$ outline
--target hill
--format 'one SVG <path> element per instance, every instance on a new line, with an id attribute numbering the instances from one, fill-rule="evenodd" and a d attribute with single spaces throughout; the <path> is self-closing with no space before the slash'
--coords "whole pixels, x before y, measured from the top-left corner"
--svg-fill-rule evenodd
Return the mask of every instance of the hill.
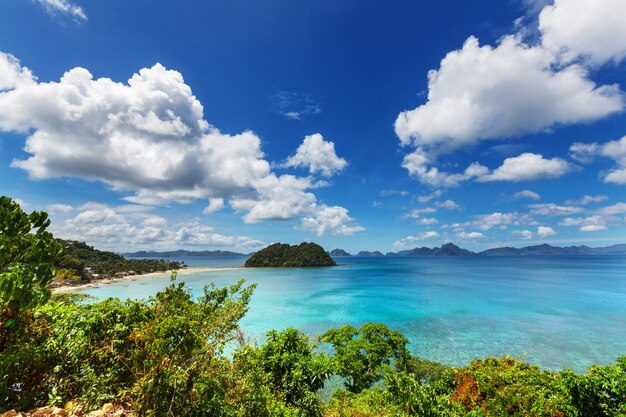
<path id="1" fill-rule="evenodd" d="M 626 244 L 622 244 L 593 248 L 584 245 L 578 246 L 572 246 L 564 247 L 552 246 L 548 244 L 536 245 L 519 248 L 509 247 L 503 247 L 490 249 L 480 252 L 480 255 L 487 256 L 521 256 L 544 255 L 603 255 L 626 254 Z"/>
<path id="2" fill-rule="evenodd" d="M 197 257 L 209 258 L 214 257 L 240 257 L 247 256 L 247 254 L 229 251 L 215 250 L 211 251 L 209 250 L 199 251 L 177 250 L 172 251 L 141 251 L 121 254 L 124 256 L 134 258 L 174 258 Z"/>
<path id="3" fill-rule="evenodd" d="M 360 251 L 357 255 L 357 256 L 366 257 L 376 257 L 385 256 L 384 254 L 379 251 Z"/>
<path id="4" fill-rule="evenodd" d="M 447 243 L 440 247 L 430 248 L 427 247 L 417 248 L 410 250 L 399 251 L 397 254 L 399 256 L 471 256 L 476 255 L 476 253 L 459 247 L 451 243 Z"/>
<path id="5" fill-rule="evenodd" d="M 114 276 L 118 274 L 140 274 L 152 272 L 159 272 L 183 268 L 184 264 L 180 262 L 151 259 L 127 259 L 123 256 L 112 252 L 98 250 L 82 242 L 68 240 L 56 239 L 63 247 L 63 254 L 55 266 L 58 271 L 57 277 L 67 280 L 89 280 L 93 278 L 102 278 Z"/>
<path id="6" fill-rule="evenodd" d="M 269 246 L 257 252 L 248 259 L 245 263 L 244 267 L 308 267 L 331 266 L 336 266 L 335 262 L 325 250 L 320 246 L 314 243 L 308 243 L 304 242 L 298 245 L 292 245 L 277 243 Z"/>
<path id="7" fill-rule="evenodd" d="M 348 256 L 352 256 L 351 254 L 342 249 L 335 249 L 330 252 L 331 257 L 332 256 L 343 257 Z"/>

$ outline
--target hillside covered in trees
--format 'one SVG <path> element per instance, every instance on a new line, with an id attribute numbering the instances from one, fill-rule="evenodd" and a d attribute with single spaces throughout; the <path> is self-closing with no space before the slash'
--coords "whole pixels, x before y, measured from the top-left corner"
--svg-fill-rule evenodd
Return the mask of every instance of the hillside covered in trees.
<path id="1" fill-rule="evenodd" d="M 257 252 L 246 261 L 245 267 L 309 267 L 336 266 L 335 262 L 325 250 L 320 246 L 314 243 L 304 242 L 298 245 L 292 245 L 277 243 L 269 246 Z"/>
<path id="2" fill-rule="evenodd" d="M 68 240 L 56 239 L 62 247 L 62 254 L 55 265 L 57 269 L 57 278 L 64 281 L 83 280 L 90 280 L 96 278 L 102 278 L 113 277 L 117 275 L 136 274 L 174 270 L 184 267 L 181 262 L 155 259 L 128 259 L 121 255 L 111 252 L 98 250 L 82 242 Z"/>

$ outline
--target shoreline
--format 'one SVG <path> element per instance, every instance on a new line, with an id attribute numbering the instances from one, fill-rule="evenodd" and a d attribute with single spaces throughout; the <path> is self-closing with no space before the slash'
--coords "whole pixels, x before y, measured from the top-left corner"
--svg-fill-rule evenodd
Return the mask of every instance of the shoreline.
<path id="1" fill-rule="evenodd" d="M 177 276 L 189 275 L 189 274 L 205 272 L 212 272 L 236 270 L 240 270 L 247 269 L 243 266 L 226 266 L 222 267 L 188 267 L 183 269 L 154 272 L 138 275 L 131 275 L 123 277 L 119 277 L 105 278 L 76 285 L 63 285 L 52 289 L 52 293 L 65 293 L 90 288 L 101 285 L 106 285 L 114 283 L 137 280 L 139 279 L 169 276 L 175 271 L 177 272 Z"/>

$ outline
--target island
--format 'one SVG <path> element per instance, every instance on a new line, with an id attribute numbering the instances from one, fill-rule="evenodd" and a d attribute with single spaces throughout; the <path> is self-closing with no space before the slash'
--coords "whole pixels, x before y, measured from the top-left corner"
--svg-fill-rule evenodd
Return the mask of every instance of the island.
<path id="1" fill-rule="evenodd" d="M 352 256 L 351 254 L 342 249 L 335 249 L 330 252 L 330 254 L 331 256 L 336 257 L 343 257 Z"/>
<path id="2" fill-rule="evenodd" d="M 298 245 L 293 245 L 278 243 L 273 244 L 257 252 L 248 259 L 245 263 L 244 267 L 312 267 L 335 266 L 337 265 L 328 253 L 319 245 L 309 242 L 304 242 Z"/>

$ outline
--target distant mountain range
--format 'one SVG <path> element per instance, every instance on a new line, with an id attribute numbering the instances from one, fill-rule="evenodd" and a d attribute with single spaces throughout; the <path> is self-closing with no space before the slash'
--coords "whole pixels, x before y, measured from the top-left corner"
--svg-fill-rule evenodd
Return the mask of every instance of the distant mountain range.
<path id="1" fill-rule="evenodd" d="M 249 255 L 235 252 L 216 250 L 210 251 L 208 250 L 200 251 L 176 250 L 174 251 L 164 251 L 160 252 L 154 251 L 141 251 L 129 253 L 122 253 L 123 256 L 134 258 L 170 258 L 193 257 L 205 257 L 203 258 L 212 257 L 243 257 Z"/>
<path id="2" fill-rule="evenodd" d="M 385 255 L 379 251 L 362 251 L 353 256 L 368 257 L 397 256 L 405 257 L 428 256 L 511 256 L 558 255 L 626 255 L 626 244 L 618 244 L 604 247 L 574 246 L 560 247 L 546 244 L 530 246 L 520 248 L 508 247 L 499 247 L 476 253 L 459 247 L 451 242 L 438 247 L 431 248 L 425 247 L 417 247 L 413 249 L 396 252 L 389 252 Z M 177 250 L 173 251 L 141 251 L 121 254 L 124 256 L 132 258 L 180 258 L 201 257 L 205 258 L 218 257 L 244 257 L 252 255 L 235 252 L 216 250 L 211 251 L 207 250 L 201 251 Z M 333 257 L 345 257 L 353 255 L 342 249 L 334 249 L 328 253 Z"/>
<path id="3" fill-rule="evenodd" d="M 495 248 L 476 253 L 459 247 L 452 243 L 448 243 L 438 247 L 431 248 L 425 247 L 417 247 L 413 249 L 396 252 L 389 252 L 385 255 L 378 251 L 361 251 L 355 256 L 403 256 L 407 257 L 426 256 L 516 256 L 551 255 L 626 255 L 626 244 L 619 244 L 603 247 L 592 248 L 587 246 L 573 246 L 563 247 L 553 246 L 546 244 L 530 246 L 520 248 L 506 247 Z M 342 249 L 336 249 L 330 252 L 330 256 L 353 256 Z"/>

